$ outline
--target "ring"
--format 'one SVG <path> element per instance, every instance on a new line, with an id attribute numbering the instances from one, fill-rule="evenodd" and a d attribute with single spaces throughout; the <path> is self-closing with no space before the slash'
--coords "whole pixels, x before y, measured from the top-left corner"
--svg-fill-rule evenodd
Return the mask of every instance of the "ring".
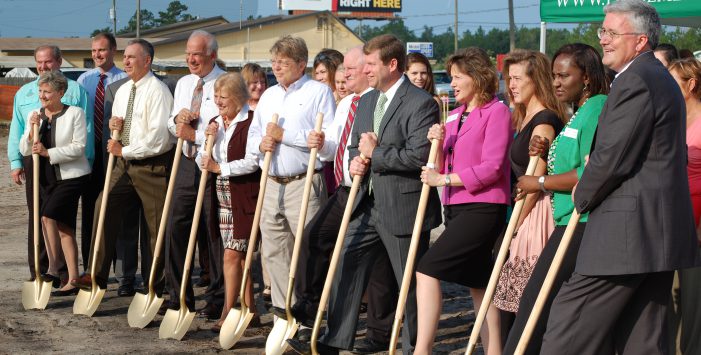
<path id="1" fill-rule="evenodd" d="M 427 162 L 426 167 L 430 169 L 435 169 L 435 164 L 433 163 L 428 163 Z"/>

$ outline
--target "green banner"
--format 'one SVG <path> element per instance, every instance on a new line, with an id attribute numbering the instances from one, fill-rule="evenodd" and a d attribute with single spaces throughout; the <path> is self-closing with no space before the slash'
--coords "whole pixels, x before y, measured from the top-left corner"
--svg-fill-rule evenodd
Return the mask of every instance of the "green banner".
<path id="1" fill-rule="evenodd" d="M 602 22 L 604 17 L 603 7 L 614 0 L 541 0 L 540 5 L 540 14 L 542 22 L 569 23 L 594 22 Z M 647 1 L 657 9 L 664 24 L 691 27 L 701 27 L 701 0 L 649 0 Z"/>

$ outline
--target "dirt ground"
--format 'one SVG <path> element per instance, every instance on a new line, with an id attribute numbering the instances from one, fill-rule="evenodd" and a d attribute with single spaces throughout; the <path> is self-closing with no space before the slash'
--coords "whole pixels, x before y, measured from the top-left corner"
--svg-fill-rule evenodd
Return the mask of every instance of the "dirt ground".
<path id="1" fill-rule="evenodd" d="M 182 341 L 158 339 L 158 329 L 162 316 L 157 315 L 154 321 L 144 329 L 129 328 L 126 315 L 132 297 L 118 297 L 116 293 L 117 283 L 111 283 L 96 313 L 91 317 L 72 315 L 73 297 L 51 297 L 46 310 L 24 310 L 21 303 L 21 285 L 29 276 L 26 260 L 26 250 L 27 210 L 23 187 L 14 185 L 9 176 L 9 164 L 7 158 L 7 127 L 0 127 L 0 235 L 0 329 L 0 353 L 4 354 L 53 352 L 62 353 L 108 353 L 112 354 L 135 353 L 217 353 L 223 351 L 219 346 L 217 335 L 208 330 L 215 322 L 196 317 Z M 454 285 L 444 284 L 444 308 L 436 340 L 435 353 L 450 354 L 463 354 L 467 342 L 468 335 L 474 321 L 471 298 L 466 288 Z M 257 301 L 263 324 L 262 328 L 248 329 L 243 338 L 231 351 L 238 354 L 260 354 L 264 352 L 265 340 L 272 326 L 272 315 L 266 312 L 262 300 Z M 357 340 L 364 336 L 364 315 L 361 315 Z M 195 288 L 196 294 L 201 294 L 203 289 Z M 205 301 L 199 300 L 197 306 L 202 307 Z M 434 231 L 433 238 L 438 235 L 438 231 Z"/>

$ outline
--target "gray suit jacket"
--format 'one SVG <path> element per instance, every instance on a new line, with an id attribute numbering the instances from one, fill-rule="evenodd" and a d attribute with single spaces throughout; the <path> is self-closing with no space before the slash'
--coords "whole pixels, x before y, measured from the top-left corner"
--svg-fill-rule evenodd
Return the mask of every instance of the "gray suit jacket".
<path id="1" fill-rule="evenodd" d="M 380 223 L 394 235 L 407 235 L 412 233 L 414 221 L 416 217 L 422 184 L 420 180 L 421 167 L 427 163 L 431 143 L 426 138 L 429 127 L 439 121 L 439 109 L 435 100 L 425 91 L 416 87 L 405 78 L 387 108 L 382 120 L 378 136 L 378 146 L 374 149 L 371 161 L 370 174 L 366 174 L 355 202 L 356 207 L 364 198 L 368 198 L 368 175 L 372 176 L 374 198 L 376 207 L 385 213 L 380 219 Z M 373 115 L 380 91 L 374 90 L 361 97 L 353 126 L 349 151 L 351 159 L 359 154 L 358 145 L 361 133 L 373 132 Z M 432 187 L 422 230 L 427 231 L 439 225 L 442 220 L 440 214 L 440 202 L 436 189 Z"/>
<path id="2" fill-rule="evenodd" d="M 104 158 L 103 160 L 106 164 L 103 164 L 105 169 L 107 168 L 107 158 L 108 154 L 106 150 L 107 141 L 110 139 L 111 133 L 109 129 L 109 120 L 112 116 L 112 107 L 117 90 L 125 83 L 131 79 L 129 77 L 125 77 L 108 85 L 105 89 L 103 123 L 103 131 L 102 147 L 101 147 Z"/>
<path id="3" fill-rule="evenodd" d="M 581 212 L 591 211 L 577 259 L 576 272 L 583 275 L 618 275 L 657 272 L 685 268 L 696 265 L 696 242 L 686 167 L 685 120 L 685 104 L 678 86 L 667 70 L 649 51 L 641 55 L 613 82 L 611 91 L 600 115 L 595 144 L 575 192 L 575 206 Z"/>

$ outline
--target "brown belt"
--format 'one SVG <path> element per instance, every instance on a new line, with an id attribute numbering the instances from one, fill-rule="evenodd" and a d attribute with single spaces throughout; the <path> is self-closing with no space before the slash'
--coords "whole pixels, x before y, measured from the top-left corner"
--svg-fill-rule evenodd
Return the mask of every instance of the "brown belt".
<path id="1" fill-rule="evenodd" d="M 306 177 L 306 172 L 297 175 L 285 177 L 272 176 L 268 176 L 268 178 L 276 182 L 276 183 L 284 185 L 290 183 L 290 182 L 302 179 Z M 314 174 L 319 173 L 323 170 L 322 169 L 318 169 L 313 172 L 316 173 Z"/>

